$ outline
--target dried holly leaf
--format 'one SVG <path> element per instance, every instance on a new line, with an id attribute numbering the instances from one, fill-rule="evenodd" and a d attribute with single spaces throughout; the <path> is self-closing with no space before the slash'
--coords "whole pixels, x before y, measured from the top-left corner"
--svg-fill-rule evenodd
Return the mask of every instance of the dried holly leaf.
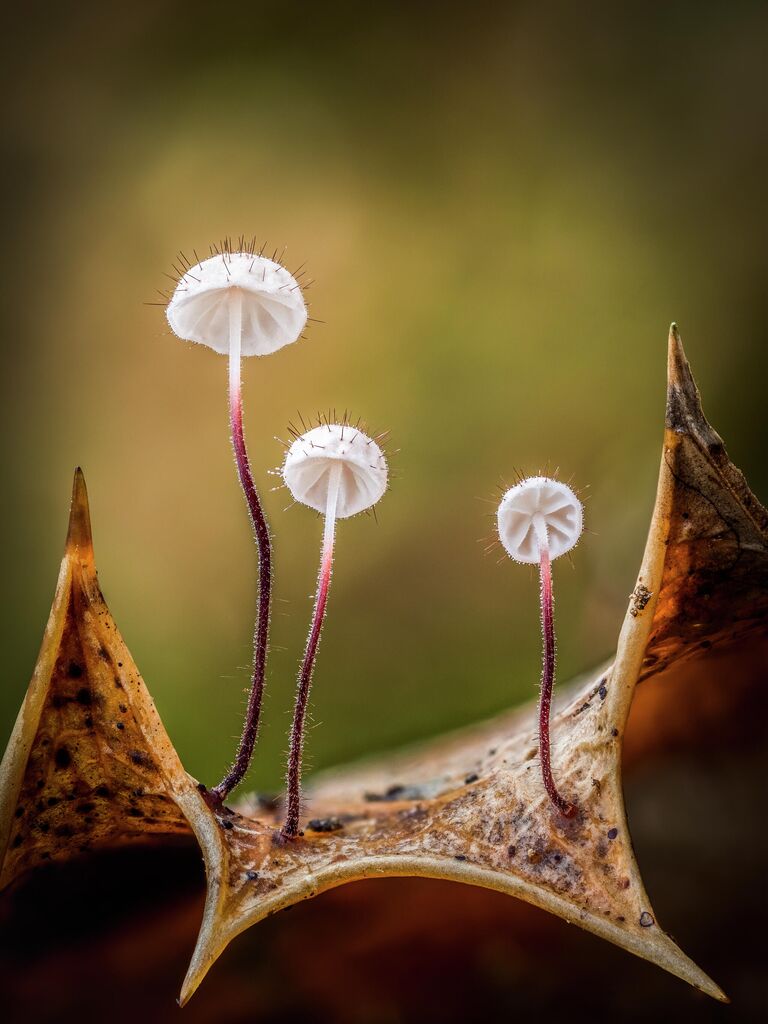
<path id="1" fill-rule="evenodd" d="M 278 812 L 272 807 L 216 809 L 183 771 L 97 591 L 89 536 L 81 558 L 75 540 L 87 519 L 82 484 L 77 484 L 68 549 L 41 658 L 0 773 L 0 850 L 11 841 L 3 863 L 3 884 L 36 862 L 37 851 L 65 857 L 83 845 L 76 835 L 60 834 L 50 849 L 41 848 L 35 825 L 14 813 L 42 779 L 38 802 L 56 794 L 55 752 L 66 738 L 78 767 L 69 787 L 106 785 L 114 798 L 99 806 L 99 832 L 89 832 L 93 844 L 182 834 L 185 814 L 204 850 L 209 893 L 202 927 L 180 1000 L 186 1002 L 230 939 L 267 915 L 347 881 L 389 875 L 417 875 L 468 882 L 519 896 L 659 965 L 719 999 L 726 997 L 658 927 L 632 852 L 621 793 L 620 764 L 627 718 L 638 678 L 645 679 L 640 692 L 671 702 L 680 678 L 694 704 L 703 687 L 731 690 L 697 669 L 693 656 L 738 650 L 740 679 L 754 673 L 753 651 L 766 640 L 767 516 L 725 455 L 722 443 L 707 424 L 675 328 L 670 336 L 668 417 L 656 504 L 641 571 L 629 605 L 613 665 L 564 690 L 554 728 L 553 759 L 562 791 L 579 802 L 578 816 L 568 821 L 553 810 L 542 790 L 536 762 L 536 708 L 522 709 L 404 756 L 330 775 L 311 788 L 304 837 L 286 843 L 278 837 Z M 115 737 L 114 674 L 102 669 L 99 646 L 130 669 L 128 712 L 135 722 L 130 749 L 148 758 L 155 771 L 122 777 L 140 767 Z M 101 709 L 93 740 L 84 720 L 51 718 L 54 698 L 66 696 L 68 710 L 79 701 L 65 670 L 70 644 L 81 653 L 93 707 Z M 156 800 L 148 809 L 130 800 L 134 788 Z M 134 805 L 153 821 L 125 821 Z M 76 805 L 62 823 L 71 827 Z"/>
<path id="2" fill-rule="evenodd" d="M 94 848 L 189 834 L 189 822 L 209 813 L 195 783 L 185 773 L 144 684 L 108 610 L 97 581 L 87 495 L 83 473 L 76 470 L 68 533 L 54 601 L 35 671 L 0 767 L 0 889 L 40 863 L 62 860 Z"/>
<path id="3" fill-rule="evenodd" d="M 551 807 L 542 789 L 536 763 L 536 709 L 527 708 L 472 731 L 377 766 L 335 774 L 309 791 L 309 819 L 303 839 L 283 845 L 275 839 L 274 821 L 237 815 L 231 818 L 218 912 L 208 914 L 184 985 L 182 1001 L 188 999 L 213 961 L 236 935 L 268 914 L 349 880 L 384 875 L 418 875 L 462 881 L 497 889 L 531 902 L 656 963 L 720 1000 L 723 992 L 684 955 L 658 925 L 635 862 L 624 809 L 620 775 L 622 739 L 637 679 L 688 655 L 692 644 L 717 643 L 732 635 L 735 616 L 740 637 L 764 628 L 767 567 L 766 515 L 726 457 L 720 440 L 706 423 L 676 328 L 670 334 L 668 416 L 655 510 L 641 570 L 630 601 L 613 666 L 579 686 L 555 719 L 553 757 L 562 791 L 579 803 L 579 814 L 569 822 Z"/>

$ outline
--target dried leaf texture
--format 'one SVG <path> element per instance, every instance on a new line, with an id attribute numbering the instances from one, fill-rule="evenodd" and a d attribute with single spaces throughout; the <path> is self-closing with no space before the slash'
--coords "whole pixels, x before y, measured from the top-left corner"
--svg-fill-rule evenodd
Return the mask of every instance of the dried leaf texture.
<path id="1" fill-rule="evenodd" d="M 3 886 L 44 859 L 69 857 L 86 847 L 154 840 L 166 842 L 193 829 L 203 850 L 209 886 L 204 918 L 180 1001 L 187 1001 L 230 940 L 265 916 L 351 880 L 408 875 L 454 880 L 498 890 L 545 909 L 655 963 L 720 1000 L 725 995 L 661 930 L 635 862 L 623 803 L 621 769 L 625 731 L 638 679 L 644 679 L 632 717 L 644 706 L 633 757 L 661 742 L 653 725 L 657 709 L 706 692 L 711 724 L 723 703 L 721 674 L 700 671 L 697 656 L 739 659 L 738 680 L 754 678 L 756 650 L 766 643 L 766 516 L 705 419 L 675 328 L 669 340 L 668 413 L 656 503 L 642 566 L 623 623 L 613 664 L 563 689 L 553 727 L 553 762 L 562 793 L 579 804 L 575 819 L 563 819 L 547 801 L 537 768 L 536 707 L 524 708 L 403 755 L 326 775 L 309 790 L 303 836 L 288 843 L 279 837 L 279 812 L 268 804 L 220 809 L 183 769 L 97 588 L 82 477 L 76 479 L 71 527 L 57 593 L 36 671 L 0 772 L 0 841 Z"/>
<path id="2" fill-rule="evenodd" d="M 664 463 L 672 479 L 662 586 L 640 679 L 659 672 L 673 662 L 723 644 L 733 644 L 764 632 L 768 609 L 768 513 L 750 491 L 743 474 L 729 461 L 723 442 L 704 417 L 697 387 L 685 358 L 677 328 L 673 325 L 670 337 Z"/>
<path id="3" fill-rule="evenodd" d="M 234 814 L 227 823 L 227 855 L 218 915 L 209 915 L 210 930 L 203 928 L 182 993 L 187 1000 L 215 958 L 237 934 L 266 915 L 346 881 L 386 875 L 417 875 L 461 881 L 501 890 L 550 911 L 661 966 L 718 999 L 725 999 L 720 989 L 683 954 L 659 926 L 635 861 L 625 814 L 621 784 L 622 741 L 636 683 L 649 658 L 658 657 L 648 642 L 653 634 L 663 643 L 690 591 L 709 574 L 720 573 L 720 615 L 697 616 L 696 644 L 701 645 L 709 634 L 727 636 L 731 619 L 744 613 L 728 595 L 732 557 L 721 549 L 723 539 L 731 548 L 739 542 L 732 529 L 743 522 L 751 542 L 733 593 L 737 603 L 765 569 L 765 514 L 723 454 L 717 467 L 706 458 L 714 434 L 706 423 L 675 327 L 669 338 L 669 413 L 654 513 L 642 566 L 628 607 L 613 666 L 581 682 L 555 720 L 553 758 L 562 792 L 578 803 L 579 813 L 571 822 L 554 811 L 542 791 L 536 758 L 536 712 L 531 707 L 456 737 L 371 767 L 336 773 L 312 788 L 304 837 L 287 845 L 276 841 L 273 821 Z M 712 529 L 713 508 L 727 505 L 732 526 L 728 533 Z M 690 641 L 684 636 L 661 665 L 687 654 Z M 690 565 L 689 546 L 696 549 L 699 572 L 680 574 L 678 564 Z M 752 630 L 764 625 L 764 614 L 751 618 Z"/>
<path id="4" fill-rule="evenodd" d="M 87 493 L 81 470 L 75 474 L 68 534 L 54 601 L 34 675 L 0 767 L 0 886 L 4 888 L 18 876 L 42 863 L 62 860 L 97 847 L 150 841 L 189 833 L 188 819 L 194 820 L 206 808 L 193 782 L 186 775 L 136 667 L 116 627 L 99 588 L 95 565 Z"/>

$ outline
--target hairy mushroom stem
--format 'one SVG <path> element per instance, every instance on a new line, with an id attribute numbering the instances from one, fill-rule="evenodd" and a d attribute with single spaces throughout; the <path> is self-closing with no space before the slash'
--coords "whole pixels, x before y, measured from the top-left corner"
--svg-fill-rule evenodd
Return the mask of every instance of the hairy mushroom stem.
<path id="1" fill-rule="evenodd" d="M 286 817 L 281 834 L 288 839 L 298 836 L 301 810 L 301 764 L 306 714 L 313 670 L 326 610 L 328 594 L 332 573 L 337 509 L 343 469 L 343 465 L 340 460 L 332 466 L 329 476 L 321 559 L 313 615 L 304 655 L 299 674 L 293 721 L 291 730 L 287 778 L 287 804 Z"/>
<path id="2" fill-rule="evenodd" d="M 272 578 L 272 556 L 269 529 L 250 466 L 243 428 L 241 373 L 242 294 L 238 288 L 232 288 L 229 306 L 229 402 L 231 436 L 239 478 L 246 500 L 258 551 L 257 615 L 254 631 L 254 652 L 251 684 L 242 732 L 233 765 L 222 780 L 212 791 L 222 801 L 244 778 L 252 757 L 259 726 L 263 700 L 270 614 Z"/>
<path id="3" fill-rule="evenodd" d="M 543 781 L 548 796 L 553 805 L 566 817 L 573 817 L 576 811 L 576 805 L 564 799 L 558 790 L 552 774 L 551 761 L 550 725 L 551 704 L 556 664 L 556 652 L 554 626 L 554 607 L 550 553 L 547 527 L 542 516 L 537 514 L 533 517 L 539 553 L 540 605 L 543 646 L 541 683 L 539 707 L 539 752 Z"/>

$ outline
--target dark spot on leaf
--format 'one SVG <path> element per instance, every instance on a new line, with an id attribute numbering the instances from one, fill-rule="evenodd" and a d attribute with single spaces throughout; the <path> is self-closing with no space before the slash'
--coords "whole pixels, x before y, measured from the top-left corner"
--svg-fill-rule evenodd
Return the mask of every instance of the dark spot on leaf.
<path id="1" fill-rule="evenodd" d="M 599 687 L 598 693 L 602 701 L 606 699 L 607 693 L 607 689 L 604 684 Z"/>
<path id="2" fill-rule="evenodd" d="M 121 713 L 126 713 L 127 711 L 127 707 L 126 705 L 121 703 L 120 705 L 119 703 L 119 709 Z"/>
<path id="3" fill-rule="evenodd" d="M 47 798 L 47 806 L 50 807 L 56 806 L 60 802 L 58 797 L 51 797 Z"/>
<path id="4" fill-rule="evenodd" d="M 77 662 L 71 661 L 68 668 L 68 673 L 71 678 L 78 678 L 82 677 L 83 673 L 83 668 Z"/>
<path id="5" fill-rule="evenodd" d="M 20 806 L 16 808 L 15 815 L 18 818 L 22 817 L 24 813 L 24 806 Z"/>
<path id="6" fill-rule="evenodd" d="M 466 785 L 468 785 L 478 781 L 479 777 L 477 773 L 471 773 L 466 776 L 464 781 Z"/>
<path id="7" fill-rule="evenodd" d="M 614 738 L 619 736 L 619 731 L 616 727 L 611 730 L 611 734 Z"/>
<path id="8" fill-rule="evenodd" d="M 110 796 L 110 792 L 107 786 L 102 784 L 97 787 L 94 791 L 95 795 L 106 798 Z"/>
<path id="9" fill-rule="evenodd" d="M 394 784 L 387 789 L 383 794 L 379 793 L 365 792 L 364 799 L 369 802 L 380 802 L 406 800 L 417 800 L 422 798 L 422 792 L 420 788 L 416 786 L 408 786 L 401 784 Z"/>
<path id="10" fill-rule="evenodd" d="M 87 801 L 78 805 L 76 809 L 79 813 L 86 814 L 90 813 L 94 808 L 95 805 L 91 802 Z"/>
<path id="11" fill-rule="evenodd" d="M 406 821 L 420 821 L 427 817 L 427 812 L 423 806 L 417 804 L 417 806 L 399 811 L 399 819 Z"/>
<path id="12" fill-rule="evenodd" d="M 127 815 L 136 818 L 144 818 L 144 813 L 140 809 L 135 807 L 132 807 L 127 810 Z"/>
<path id="13" fill-rule="evenodd" d="M 62 746 L 57 749 L 54 756 L 55 766 L 60 769 L 64 769 L 70 766 L 71 762 L 71 755 L 66 747 Z"/>
<path id="14" fill-rule="evenodd" d="M 121 731 L 123 731 L 125 727 L 123 722 L 118 722 L 116 723 L 115 724 L 117 729 Z"/>
<path id="15" fill-rule="evenodd" d="M 247 870 L 246 873 L 246 878 L 251 881 L 256 881 L 259 877 L 259 873 L 254 870 Z"/>
<path id="16" fill-rule="evenodd" d="M 311 819 L 308 823 L 307 827 L 312 831 L 322 833 L 327 833 L 337 831 L 343 828 L 343 824 L 338 817 L 328 817 L 320 819 Z"/>
<path id="17" fill-rule="evenodd" d="M 650 913 L 646 911 L 643 911 L 640 916 L 639 922 L 642 927 L 647 928 L 653 926 L 655 922 L 654 919 Z"/>
<path id="18" fill-rule="evenodd" d="M 74 830 L 67 824 L 59 826 L 55 829 L 55 835 L 60 838 L 71 838 L 74 834 Z"/>
<path id="19" fill-rule="evenodd" d="M 608 839 L 613 840 L 617 838 L 618 832 L 618 828 L 614 827 L 609 829 L 607 833 Z"/>
<path id="20" fill-rule="evenodd" d="M 227 830 L 233 829 L 233 823 L 229 820 L 220 820 L 220 825 Z"/>
<path id="21" fill-rule="evenodd" d="M 86 687 L 82 687 L 77 691 L 76 699 L 79 704 L 86 706 L 90 706 L 92 702 L 92 698 L 90 690 Z"/>
<path id="22" fill-rule="evenodd" d="M 467 860 L 467 857 L 464 855 L 455 855 L 454 860 L 462 862 Z"/>
<path id="23" fill-rule="evenodd" d="M 22 843 L 22 838 L 21 834 L 17 834 L 14 838 L 12 842 L 12 848 L 18 848 Z"/>
<path id="24" fill-rule="evenodd" d="M 516 853 L 516 846 L 511 844 L 508 848 L 508 853 L 509 857 L 514 857 Z"/>

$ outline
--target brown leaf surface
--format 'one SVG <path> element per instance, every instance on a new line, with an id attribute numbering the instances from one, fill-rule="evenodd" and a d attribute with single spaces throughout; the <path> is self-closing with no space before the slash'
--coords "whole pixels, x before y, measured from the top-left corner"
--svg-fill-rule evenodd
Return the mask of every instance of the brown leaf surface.
<path id="1" fill-rule="evenodd" d="M 266 807 L 212 810 L 205 794 L 183 770 L 97 588 L 82 477 L 76 479 L 71 528 L 55 601 L 36 671 L 0 771 L 0 846 L 4 886 L 46 858 L 67 858 L 84 847 L 163 839 L 187 833 L 186 818 L 203 846 L 209 893 L 202 928 L 182 993 L 186 1002 L 220 953 L 237 934 L 271 913 L 353 879 L 412 874 L 466 882 L 506 892 L 550 911 L 661 966 L 717 998 L 725 998 L 719 988 L 688 959 L 659 927 L 634 858 L 624 810 L 620 773 L 623 742 L 636 682 L 643 679 L 633 713 L 633 756 L 691 735 L 682 712 L 667 730 L 658 728 L 658 708 L 669 709 L 671 692 L 684 692 L 702 729 L 710 728 L 723 706 L 754 674 L 760 644 L 764 652 L 768 569 L 767 516 L 725 454 L 722 442 L 707 424 L 675 329 L 670 336 L 667 426 L 655 509 L 640 574 L 624 621 L 614 664 L 563 689 L 554 726 L 553 759 L 562 791 L 579 803 L 578 815 L 570 821 L 555 813 L 542 792 L 537 766 L 535 707 L 528 707 L 376 765 L 356 767 L 320 778 L 310 791 L 304 837 L 285 844 L 275 833 L 276 811 Z M 720 673 L 700 671 L 702 657 L 739 665 L 735 686 L 723 687 Z"/>
<path id="2" fill-rule="evenodd" d="M 110 614 L 99 587 L 95 565 L 86 487 L 82 471 L 76 470 L 68 533 L 54 601 L 35 671 L 0 767 L 0 888 L 44 862 L 61 861 L 94 848 L 189 835 L 189 822 L 209 813 L 194 781 L 187 776 L 163 727 L 152 700 Z"/>

